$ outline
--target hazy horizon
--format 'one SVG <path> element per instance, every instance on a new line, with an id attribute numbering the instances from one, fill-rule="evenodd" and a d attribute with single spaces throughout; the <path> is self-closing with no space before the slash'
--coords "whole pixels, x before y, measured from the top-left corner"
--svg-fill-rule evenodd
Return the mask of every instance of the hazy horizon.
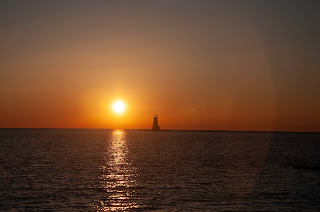
<path id="1" fill-rule="evenodd" d="M 320 132 L 318 131 L 279 131 L 275 130 L 273 131 L 253 130 L 231 130 L 233 129 L 225 130 L 216 130 L 208 129 L 210 130 L 202 129 L 161 129 L 160 131 L 181 131 L 200 132 L 215 132 L 219 133 L 228 132 L 233 133 L 231 132 L 246 133 L 292 133 L 313 134 L 319 134 Z M 121 129 L 117 128 L 43 128 L 39 127 L 41 128 L 0 128 L 0 130 L 11 130 L 9 129 L 18 130 L 24 130 L 22 129 L 31 130 L 47 130 L 45 129 L 52 130 L 129 130 L 148 131 L 152 131 L 150 127 L 148 128 L 125 128 Z"/>

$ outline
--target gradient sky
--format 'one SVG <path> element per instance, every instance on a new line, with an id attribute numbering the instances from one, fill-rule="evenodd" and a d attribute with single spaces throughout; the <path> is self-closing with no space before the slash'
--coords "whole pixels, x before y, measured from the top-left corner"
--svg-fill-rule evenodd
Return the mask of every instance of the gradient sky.
<path id="1" fill-rule="evenodd" d="M 154 113 L 158 114 L 161 127 L 167 129 L 255 130 L 316 131 L 320 131 L 320 1 L 138 1 L 102 1 L 56 0 L 23 1 L 9 0 L 0 2 L 0 55 L 0 127 L 89 128 L 150 128 Z M 127 111 L 121 116 L 114 115 L 110 109 L 110 103 L 119 98 L 127 103 Z"/>

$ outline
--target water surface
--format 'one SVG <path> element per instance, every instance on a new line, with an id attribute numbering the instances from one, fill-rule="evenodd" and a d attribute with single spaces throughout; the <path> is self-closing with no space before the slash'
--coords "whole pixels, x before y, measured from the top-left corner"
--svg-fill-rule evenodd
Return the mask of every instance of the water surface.
<path id="1" fill-rule="evenodd" d="M 53 129 L 1 129 L 0 134 L 0 197 L 0 211 L 19 209 L 17 210 L 94 211 L 146 211 L 150 210 L 173 211 L 320 211 L 320 172 L 309 168 L 320 165 L 320 134 L 253 133 L 219 132 L 196 132 L 162 131 L 158 132 L 127 130 L 75 130 Z"/>

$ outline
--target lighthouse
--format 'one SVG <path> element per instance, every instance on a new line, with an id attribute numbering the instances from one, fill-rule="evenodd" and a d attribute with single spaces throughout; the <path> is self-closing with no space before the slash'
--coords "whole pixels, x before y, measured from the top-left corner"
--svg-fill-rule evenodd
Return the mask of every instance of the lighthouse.
<path id="1" fill-rule="evenodd" d="M 158 124 L 158 117 L 159 116 L 155 115 L 153 120 L 153 124 L 152 131 L 159 131 L 160 130 L 160 126 Z"/>

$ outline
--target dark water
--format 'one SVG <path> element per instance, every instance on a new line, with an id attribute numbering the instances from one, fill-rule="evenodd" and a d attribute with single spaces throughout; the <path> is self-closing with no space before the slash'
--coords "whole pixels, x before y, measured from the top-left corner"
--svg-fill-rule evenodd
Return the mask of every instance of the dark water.
<path id="1" fill-rule="evenodd" d="M 150 210 L 169 211 L 320 211 L 320 171 L 312 167 L 320 166 L 320 134 L 291 134 L 245 133 L 189 132 L 166 131 L 158 132 L 127 130 L 23 130 L 1 129 L 0 134 L 0 211 L 14 210 L 97 211 L 129 210 L 146 211 Z"/>

